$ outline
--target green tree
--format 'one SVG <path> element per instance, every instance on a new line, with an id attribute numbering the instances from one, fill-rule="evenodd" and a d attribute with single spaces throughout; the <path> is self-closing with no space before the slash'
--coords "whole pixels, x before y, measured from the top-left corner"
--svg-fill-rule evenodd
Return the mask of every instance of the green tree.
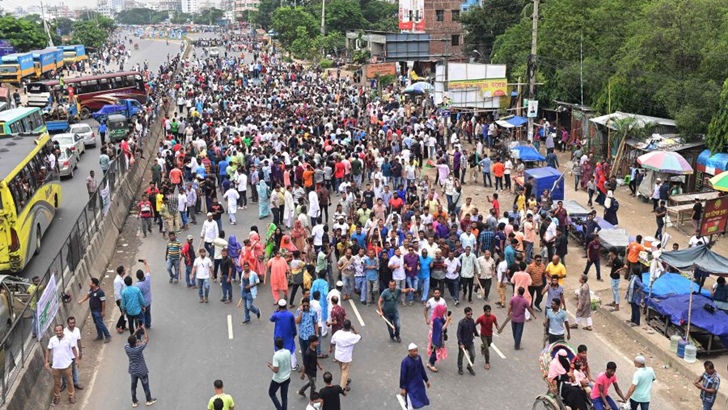
<path id="1" fill-rule="evenodd" d="M 193 19 L 193 15 L 180 12 L 176 12 L 174 16 L 169 20 L 173 24 L 185 24 L 192 20 Z"/>
<path id="2" fill-rule="evenodd" d="M 198 15 L 194 17 L 194 23 L 199 24 L 207 24 L 211 25 L 215 24 L 220 20 L 222 20 L 224 15 L 224 11 L 213 7 L 202 10 Z"/>
<path id="3" fill-rule="evenodd" d="M 316 45 L 314 39 L 309 34 L 305 26 L 298 26 L 296 29 L 296 35 L 289 48 L 294 57 L 301 59 L 312 59 L 316 53 Z"/>
<path id="4" fill-rule="evenodd" d="M 73 29 L 72 42 L 75 44 L 83 44 L 89 49 L 95 50 L 100 48 L 108 39 L 109 33 L 92 20 L 88 20 L 86 21 L 78 21 L 74 23 Z"/>
<path id="5" fill-rule="evenodd" d="M 374 30 L 397 32 L 398 30 L 398 4 L 379 0 L 361 0 L 360 3 L 363 16 L 368 22 L 368 28 Z"/>
<path id="6" fill-rule="evenodd" d="M 319 26 L 316 18 L 312 15 L 303 7 L 290 7 L 286 7 L 278 8 L 273 14 L 271 28 L 278 33 L 277 40 L 279 40 L 285 49 L 288 49 L 298 37 L 300 34 L 305 33 L 308 37 L 313 38 L 319 33 Z M 297 27 L 303 27 L 305 31 L 299 31 Z"/>
<path id="7" fill-rule="evenodd" d="M 121 24 L 144 25 L 163 23 L 168 17 L 168 13 L 165 11 L 156 11 L 146 8 L 132 8 L 134 9 L 124 10 L 118 13 L 115 17 L 115 21 Z"/>
<path id="8" fill-rule="evenodd" d="M 485 60 L 489 61 L 496 38 L 503 33 L 510 27 L 518 23 L 521 19 L 523 10 L 527 3 L 526 0 L 493 0 L 488 2 L 485 7 L 475 7 L 460 15 L 460 20 L 465 34 L 464 38 L 466 51 L 471 52 L 478 51 Z"/>
<path id="9" fill-rule="evenodd" d="M 59 29 L 62 36 L 66 36 L 71 34 L 73 25 L 73 21 L 68 18 L 58 18 L 53 21 L 53 26 L 58 29 Z"/>
<path id="10" fill-rule="evenodd" d="M 280 0 L 261 0 L 259 4 L 257 15 L 257 19 L 256 23 L 260 25 L 266 31 L 272 28 L 272 21 L 273 15 L 276 10 L 280 4 Z"/>
<path id="11" fill-rule="evenodd" d="M 723 84 L 720 96 L 720 102 L 717 110 L 713 116 L 709 124 L 706 137 L 706 143 L 711 152 L 716 153 L 725 152 L 728 147 L 728 79 L 726 79 Z"/>
<path id="12" fill-rule="evenodd" d="M 43 30 L 41 25 L 36 24 L 27 19 L 18 19 L 10 15 L 2 15 L 0 18 L 0 38 L 8 40 L 19 52 L 25 52 L 37 49 L 45 48 L 48 44 L 48 38 Z"/>
<path id="13" fill-rule="evenodd" d="M 358 1 L 352 0 L 334 0 L 326 2 L 325 23 L 327 32 L 334 32 L 345 33 L 346 31 L 366 28 L 369 24 L 362 14 L 362 10 Z M 321 9 L 319 5 L 318 11 L 315 15 L 320 16 Z"/>

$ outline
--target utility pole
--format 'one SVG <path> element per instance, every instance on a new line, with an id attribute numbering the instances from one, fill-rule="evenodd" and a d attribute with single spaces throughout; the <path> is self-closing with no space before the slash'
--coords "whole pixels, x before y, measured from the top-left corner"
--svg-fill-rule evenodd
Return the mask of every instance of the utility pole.
<path id="1" fill-rule="evenodd" d="M 323 0 L 322 2 L 321 21 L 320 33 L 323 37 L 325 34 L 325 12 L 326 0 Z"/>
<path id="2" fill-rule="evenodd" d="M 41 17 L 43 24 L 45 32 L 48 38 L 48 47 L 54 47 L 53 41 L 50 32 L 47 22 L 45 14 L 45 9 L 42 0 L 40 2 L 41 13 Z"/>
<path id="3" fill-rule="evenodd" d="M 529 57 L 529 62 L 528 66 L 529 74 L 529 103 L 535 97 L 536 75 L 537 46 L 539 11 L 539 0 L 533 0 L 532 32 L 531 51 Z M 534 122 L 532 117 L 528 117 L 528 138 L 529 142 L 532 142 L 534 138 L 533 131 Z"/>

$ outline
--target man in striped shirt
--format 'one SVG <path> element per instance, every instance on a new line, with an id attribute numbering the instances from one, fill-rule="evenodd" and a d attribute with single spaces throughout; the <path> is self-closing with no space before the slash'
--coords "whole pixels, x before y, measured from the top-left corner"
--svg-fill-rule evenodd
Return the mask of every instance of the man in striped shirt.
<path id="1" fill-rule="evenodd" d="M 152 397 L 150 390 L 148 376 L 148 370 L 143 353 L 149 341 L 149 332 L 144 331 L 144 342 L 137 342 L 137 334 L 144 329 L 142 324 L 133 335 L 129 336 L 128 343 L 124 348 L 129 360 L 129 364 L 128 371 L 131 376 L 131 381 L 132 407 L 136 408 L 139 404 L 136 395 L 137 382 L 141 381 L 146 398 L 146 405 L 151 406 L 158 400 Z"/>
<path id="2" fill-rule="evenodd" d="M 173 282 L 177 283 L 179 279 L 180 265 L 180 255 L 181 245 L 176 237 L 176 233 L 170 231 L 169 236 L 169 241 L 166 246 L 165 257 L 167 270 L 169 275 L 169 283 Z"/>

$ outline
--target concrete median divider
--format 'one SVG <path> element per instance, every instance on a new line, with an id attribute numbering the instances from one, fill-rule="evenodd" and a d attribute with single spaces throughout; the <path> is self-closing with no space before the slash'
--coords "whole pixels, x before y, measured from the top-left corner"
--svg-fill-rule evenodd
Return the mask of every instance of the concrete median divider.
<path id="1" fill-rule="evenodd" d="M 144 189 L 143 182 L 144 176 L 151 163 L 155 159 L 159 142 L 164 136 L 161 127 L 161 114 L 155 120 L 145 138 L 146 144 L 143 150 L 143 158 L 139 158 L 135 167 L 124 175 L 120 185 L 112 195 L 109 212 L 102 220 L 96 233 L 91 239 L 83 256 L 73 272 L 60 273 L 65 277 L 66 291 L 73 297 L 69 303 L 61 303 L 55 323 L 65 323 L 65 319 L 70 316 L 75 316 L 78 323 L 82 326 L 90 312 L 88 302 L 80 305 L 77 302 L 86 292 L 90 278 L 95 277 L 103 280 L 108 265 L 115 252 L 117 241 L 120 236 L 122 228 L 137 198 L 137 193 Z M 45 351 L 48 340 L 44 339 L 40 342 L 33 340 L 27 343 L 30 358 L 26 360 L 15 383 L 9 389 L 3 409 L 13 410 L 46 409 L 51 405 L 53 386 L 53 378 L 50 372 L 45 369 Z M 189 44 L 183 55 L 188 55 L 191 48 Z M 112 303 L 106 311 L 111 311 Z"/>

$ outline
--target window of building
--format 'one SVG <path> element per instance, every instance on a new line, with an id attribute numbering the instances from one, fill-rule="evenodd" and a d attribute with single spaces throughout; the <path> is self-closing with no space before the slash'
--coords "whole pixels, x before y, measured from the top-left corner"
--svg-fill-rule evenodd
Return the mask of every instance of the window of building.
<path id="1" fill-rule="evenodd" d="M 460 44 L 460 35 L 452 35 L 451 42 L 452 46 L 459 46 Z"/>
<path id="2" fill-rule="evenodd" d="M 436 10 L 436 21 L 440 22 L 444 21 L 444 10 Z"/>
<path id="3" fill-rule="evenodd" d="M 460 10 L 452 10 L 452 21 L 459 21 L 460 17 Z"/>

